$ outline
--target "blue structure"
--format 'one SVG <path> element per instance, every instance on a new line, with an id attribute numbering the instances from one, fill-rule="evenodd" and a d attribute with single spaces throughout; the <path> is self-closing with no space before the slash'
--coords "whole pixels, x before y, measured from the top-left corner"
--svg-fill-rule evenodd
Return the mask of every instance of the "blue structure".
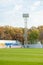
<path id="1" fill-rule="evenodd" d="M 12 43 L 5 43 L 5 45 L 11 47 Z"/>
<path id="2" fill-rule="evenodd" d="M 15 41 L 17 42 L 5 42 L 5 46 L 9 48 L 14 47 L 20 47 L 21 45 L 19 41 Z"/>

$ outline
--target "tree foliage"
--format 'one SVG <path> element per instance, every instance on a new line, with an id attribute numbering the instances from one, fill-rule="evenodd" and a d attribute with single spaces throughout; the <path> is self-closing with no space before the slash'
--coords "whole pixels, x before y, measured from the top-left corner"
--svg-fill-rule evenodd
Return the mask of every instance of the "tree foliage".
<path id="1" fill-rule="evenodd" d="M 23 45 L 24 43 L 24 28 L 21 28 L 9 26 L 0 26 L 0 40 L 20 40 L 18 41 L 22 42 Z M 40 40 L 43 44 L 42 40 L 43 42 L 43 26 L 38 26 L 40 27 L 35 28 L 37 27 L 31 27 L 30 30 L 29 28 L 27 32 L 28 36 L 27 34 L 28 37 L 27 38 L 30 43 L 34 43 L 34 41 Z"/>
<path id="2" fill-rule="evenodd" d="M 29 35 L 29 39 L 31 43 L 34 43 L 38 40 L 39 36 L 39 30 L 35 29 L 32 29 Z"/>

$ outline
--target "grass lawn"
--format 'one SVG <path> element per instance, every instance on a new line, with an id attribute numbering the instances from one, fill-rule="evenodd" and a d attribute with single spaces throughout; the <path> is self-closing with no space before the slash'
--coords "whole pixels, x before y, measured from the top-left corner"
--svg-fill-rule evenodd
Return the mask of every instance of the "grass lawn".
<path id="1" fill-rule="evenodd" d="M 43 49 L 36 49 L 32 48 L 34 49 L 24 48 L 16 49 L 12 49 L 8 48 L 10 49 L 0 49 L 0 65 L 43 65 Z"/>

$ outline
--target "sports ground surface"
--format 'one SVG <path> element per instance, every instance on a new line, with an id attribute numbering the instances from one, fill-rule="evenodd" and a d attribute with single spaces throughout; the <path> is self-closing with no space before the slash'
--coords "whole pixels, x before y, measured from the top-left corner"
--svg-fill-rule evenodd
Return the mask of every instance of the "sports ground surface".
<path id="1" fill-rule="evenodd" d="M 36 49 L 32 48 L 34 49 L 24 48 L 16 49 L 12 49 L 8 48 L 10 49 L 0 49 L 0 65 L 43 65 L 43 49 Z"/>

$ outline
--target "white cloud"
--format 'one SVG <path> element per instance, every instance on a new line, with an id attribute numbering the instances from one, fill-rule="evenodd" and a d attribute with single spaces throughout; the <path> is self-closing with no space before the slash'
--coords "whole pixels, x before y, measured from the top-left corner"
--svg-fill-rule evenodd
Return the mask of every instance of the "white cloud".
<path id="1" fill-rule="evenodd" d="M 41 23 L 42 22 L 43 24 L 43 10 L 38 13 L 40 13 L 39 18 L 39 22 Z"/>
<path id="2" fill-rule="evenodd" d="M 39 6 L 40 5 L 40 1 L 38 1 L 33 4 L 35 6 Z"/>
<path id="3" fill-rule="evenodd" d="M 29 22 L 28 22 L 28 25 L 30 25 L 28 26 L 29 27 L 29 26 L 37 26 L 41 24 L 43 24 L 43 11 L 39 11 L 39 10 L 37 10 L 37 8 L 42 5 L 40 5 L 40 1 L 38 0 L 38 1 L 35 0 L 34 2 L 32 1 L 32 3 L 30 4 L 28 3 L 26 4 L 25 1 L 28 2 L 29 0 L 0 0 L 0 4 L 2 5 L 0 6 L 0 21 L 2 21 L 1 23 L 3 24 L 10 24 L 10 25 L 15 25 L 15 26 L 24 26 L 24 25 L 20 25 L 23 24 L 24 21 L 22 17 L 22 14 L 23 12 L 28 12 L 29 13 Z M 31 8 L 31 10 L 29 11 L 29 8 Z M 3 23 L 3 22 L 6 22 L 6 23 Z M 27 10 L 25 11 L 25 9 Z M 32 15 L 30 16 L 30 15 Z M 14 22 L 14 21 L 16 21 Z M 31 1 L 31 0 L 30 1 Z M 40 10 L 41 10 L 41 9 Z"/>
<path id="4" fill-rule="evenodd" d="M 18 0 L 0 0 L 1 5 L 0 8 L 1 6 L 0 11 L 4 11 L 3 12 L 5 11 L 5 13 L 9 11 L 12 12 L 10 11 L 14 12 L 13 11 L 15 12 L 16 10 L 16 12 L 20 10 L 22 10 L 23 5 L 22 4 L 23 1 L 21 0 L 18 1 L 20 2 L 15 2 Z M 11 8 L 12 8 L 12 9 L 11 10 Z"/>
<path id="5" fill-rule="evenodd" d="M 39 7 L 41 2 L 39 1 L 38 1 L 34 2 L 34 3 L 31 7 L 31 9 L 32 11 L 37 9 L 38 5 Z"/>
<path id="6" fill-rule="evenodd" d="M 22 5 L 17 5 L 19 4 L 15 5 L 15 7 L 9 10 L 2 12 L 6 15 L 14 15 L 21 12 L 22 10 Z"/>
<path id="7" fill-rule="evenodd" d="M 22 9 L 22 5 L 15 5 L 15 10 L 17 10 L 17 11 Z"/>
<path id="8" fill-rule="evenodd" d="M 0 0 L 0 3 L 7 3 L 13 1 L 11 0 Z"/>
<path id="9" fill-rule="evenodd" d="M 39 11 L 31 13 L 30 22 L 31 20 L 30 25 L 31 26 L 36 26 L 43 25 L 43 10 Z"/>

